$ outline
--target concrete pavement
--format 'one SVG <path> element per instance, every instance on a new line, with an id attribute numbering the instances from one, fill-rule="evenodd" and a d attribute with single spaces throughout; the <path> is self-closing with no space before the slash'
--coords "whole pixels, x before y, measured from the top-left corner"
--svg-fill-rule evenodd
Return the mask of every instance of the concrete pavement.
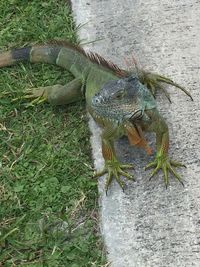
<path id="1" fill-rule="evenodd" d="M 200 1 L 194 0 L 132 0 L 72 0 L 72 8 L 77 25 L 85 24 L 79 31 L 80 38 L 84 41 L 102 40 L 84 47 L 96 52 L 125 68 L 124 58 L 134 53 L 140 64 L 148 69 L 168 76 L 189 89 L 195 101 L 191 102 L 189 98 L 176 88 L 169 88 L 173 104 L 169 104 L 163 95 L 158 97 L 159 109 L 168 122 L 170 133 L 170 154 L 174 159 L 179 160 L 187 164 L 187 169 L 179 169 L 179 172 L 185 180 L 185 189 L 174 179 L 170 179 L 170 187 L 166 190 L 163 183 L 162 175 L 158 176 L 149 183 L 148 174 L 143 168 L 152 158 L 148 156 L 142 151 L 129 146 L 126 139 L 120 140 L 117 144 L 117 149 L 120 159 L 124 162 L 133 162 L 135 166 L 134 175 L 137 180 L 135 183 L 129 182 L 124 194 L 117 184 L 113 183 L 106 198 L 103 187 L 104 179 L 99 180 L 101 215 L 101 229 L 112 267 L 181 267 L 200 266 L 200 131 L 200 90 L 199 86 L 200 80 Z M 100 146 L 100 130 L 90 119 L 90 127 L 93 134 L 91 138 L 95 165 L 99 170 L 103 163 Z M 155 144 L 154 136 L 148 135 L 151 145 Z"/>

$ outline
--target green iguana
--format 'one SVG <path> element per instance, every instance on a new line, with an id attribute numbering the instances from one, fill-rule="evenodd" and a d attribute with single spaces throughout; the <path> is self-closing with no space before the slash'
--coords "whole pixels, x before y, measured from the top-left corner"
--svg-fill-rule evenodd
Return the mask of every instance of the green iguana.
<path id="1" fill-rule="evenodd" d="M 192 99 L 191 95 L 182 87 L 174 82 L 170 79 L 160 75 L 144 71 L 138 68 L 133 72 L 124 70 L 95 53 L 87 53 L 80 47 L 64 42 L 56 41 L 50 43 L 15 49 L 0 54 L 0 67 L 10 66 L 19 62 L 30 62 L 35 63 L 39 62 L 55 64 L 68 70 L 74 76 L 74 80 L 65 85 L 56 85 L 45 87 L 35 88 L 29 91 L 24 97 L 34 99 L 32 103 L 47 101 L 54 105 L 58 105 L 71 103 L 80 99 L 85 98 L 88 111 L 96 122 L 103 128 L 102 137 L 102 153 L 105 160 L 105 166 L 103 170 L 95 175 L 98 177 L 108 172 L 105 185 L 106 193 L 113 178 L 115 178 L 119 185 L 124 189 L 124 183 L 119 176 L 123 176 L 134 181 L 134 177 L 124 170 L 134 167 L 128 164 L 123 164 L 117 159 L 114 147 L 114 141 L 124 135 L 128 136 L 130 144 L 139 146 L 145 149 L 149 155 L 151 151 L 144 137 L 144 132 L 155 132 L 156 136 L 157 150 L 155 160 L 147 165 L 145 169 L 154 168 L 149 178 L 156 174 L 161 168 L 164 174 L 164 180 L 166 187 L 168 184 L 168 178 L 169 172 L 173 175 L 182 183 L 181 179 L 173 167 L 186 166 L 181 163 L 171 160 L 168 155 L 169 141 L 169 135 L 167 125 L 157 110 L 155 99 L 156 90 L 161 89 L 170 101 L 169 95 L 161 83 L 165 83 L 179 88 L 183 91 Z"/>

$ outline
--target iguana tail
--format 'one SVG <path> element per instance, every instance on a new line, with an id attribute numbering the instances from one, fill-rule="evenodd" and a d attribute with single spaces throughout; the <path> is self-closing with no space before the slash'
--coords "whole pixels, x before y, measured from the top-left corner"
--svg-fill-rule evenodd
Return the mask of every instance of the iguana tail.
<path id="1" fill-rule="evenodd" d="M 14 49 L 6 52 L 0 53 L 0 68 L 13 65 L 22 62 L 27 62 L 36 63 L 38 62 L 51 64 L 55 64 L 66 69 L 72 73 L 76 77 L 82 76 L 84 73 L 88 73 L 88 69 L 92 66 L 98 66 L 98 68 L 102 68 L 107 71 L 110 71 L 120 76 L 124 76 L 126 73 L 117 66 L 111 62 L 107 61 L 99 55 L 95 53 L 88 53 L 84 51 L 81 47 L 64 41 L 53 41 L 46 44 L 40 45 L 35 45 L 27 47 Z"/>
<path id="2" fill-rule="evenodd" d="M 20 62 L 28 62 L 35 63 L 39 62 L 51 64 L 55 64 L 64 68 L 72 72 L 76 77 L 80 75 L 84 72 L 85 68 L 91 63 L 84 50 L 78 46 L 73 45 L 65 42 L 56 42 L 58 41 L 40 45 L 36 45 L 20 48 L 14 49 L 1 53 L 0 54 L 0 68 L 3 67 L 10 66 L 16 64 Z"/>

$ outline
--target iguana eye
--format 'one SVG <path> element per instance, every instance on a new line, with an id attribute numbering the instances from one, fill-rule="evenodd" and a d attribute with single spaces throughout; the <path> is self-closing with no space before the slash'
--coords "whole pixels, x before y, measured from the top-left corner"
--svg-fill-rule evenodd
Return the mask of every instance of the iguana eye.
<path id="1" fill-rule="evenodd" d="M 114 93 L 114 98 L 117 99 L 121 99 L 124 95 L 124 91 L 118 91 L 115 95 Z"/>

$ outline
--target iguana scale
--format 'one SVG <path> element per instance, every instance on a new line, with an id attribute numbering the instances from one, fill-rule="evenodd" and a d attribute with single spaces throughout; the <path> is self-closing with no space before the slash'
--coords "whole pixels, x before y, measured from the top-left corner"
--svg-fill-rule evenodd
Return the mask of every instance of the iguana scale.
<path id="1" fill-rule="evenodd" d="M 108 172 L 105 187 L 107 192 L 109 185 L 114 177 L 123 189 L 125 185 L 119 176 L 123 176 L 130 180 L 135 179 L 126 170 L 134 167 L 128 164 L 122 164 L 117 158 L 114 147 L 114 141 L 124 135 L 128 136 L 129 141 L 131 145 L 136 145 L 145 149 L 149 155 L 151 151 L 144 137 L 144 132 L 156 132 L 156 138 L 157 148 L 155 160 L 147 165 L 145 169 L 154 168 L 150 176 L 152 177 L 161 169 L 164 174 L 164 180 L 166 187 L 168 184 L 168 179 L 169 171 L 173 175 L 182 183 L 181 177 L 175 172 L 174 167 L 185 166 L 181 163 L 171 160 L 168 155 L 169 141 L 169 136 L 167 124 L 157 110 L 155 99 L 156 89 L 161 89 L 170 100 L 169 95 L 162 85 L 163 82 L 179 88 L 187 94 L 192 99 L 191 95 L 182 87 L 175 83 L 170 79 L 160 75 L 144 71 L 138 68 L 132 72 L 124 70 L 95 53 L 87 53 L 81 47 L 64 42 L 55 41 L 50 43 L 15 49 L 0 54 L 0 67 L 4 67 L 13 65 L 19 62 L 30 62 L 34 63 L 41 62 L 51 64 L 55 64 L 66 69 L 74 75 L 74 80 L 65 85 L 56 85 L 32 89 L 23 97 L 28 98 L 33 98 L 33 103 L 47 101 L 54 105 L 58 105 L 71 103 L 83 98 L 86 100 L 87 109 L 95 121 L 103 128 L 102 137 L 102 153 L 105 160 L 105 166 L 103 170 L 95 175 L 98 177 Z"/>

